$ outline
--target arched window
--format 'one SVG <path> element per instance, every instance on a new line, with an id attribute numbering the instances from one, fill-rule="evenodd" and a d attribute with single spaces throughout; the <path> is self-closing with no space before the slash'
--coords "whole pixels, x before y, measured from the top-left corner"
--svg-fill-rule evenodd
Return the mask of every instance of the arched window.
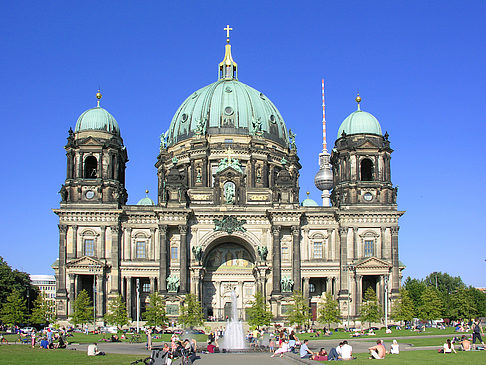
<path id="1" fill-rule="evenodd" d="M 361 161 L 360 169 L 361 175 L 361 181 L 372 181 L 373 179 L 373 163 L 370 159 L 366 158 Z"/>
<path id="2" fill-rule="evenodd" d="M 84 177 L 87 178 L 93 179 L 97 177 L 97 161 L 96 157 L 92 156 L 88 156 L 85 160 Z"/>

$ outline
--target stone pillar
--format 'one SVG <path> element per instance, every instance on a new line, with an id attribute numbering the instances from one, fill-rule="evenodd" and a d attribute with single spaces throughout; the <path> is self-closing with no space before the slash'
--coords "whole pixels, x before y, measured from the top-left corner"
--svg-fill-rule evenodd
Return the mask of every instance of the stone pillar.
<path id="1" fill-rule="evenodd" d="M 156 260 L 155 251 L 155 232 L 156 228 L 152 227 L 150 229 L 151 234 L 150 241 L 150 250 L 149 255 L 151 256 L 147 257 L 151 260 Z"/>
<path id="2" fill-rule="evenodd" d="M 392 261 L 392 279 L 391 292 L 392 296 L 398 295 L 400 286 L 399 258 L 398 247 L 398 235 L 399 227 L 397 226 L 391 228 L 391 255 Z"/>
<path id="3" fill-rule="evenodd" d="M 327 262 L 332 261 L 332 248 L 333 242 L 332 231 L 331 229 L 327 229 L 327 247 L 328 245 Z"/>
<path id="4" fill-rule="evenodd" d="M 132 288 L 132 277 L 126 277 L 127 285 L 126 302 L 127 306 L 127 310 L 128 316 L 130 319 L 131 321 L 132 317 L 132 301 L 133 297 Z"/>
<path id="5" fill-rule="evenodd" d="M 347 274 L 348 276 L 347 263 L 347 241 L 348 227 L 339 227 L 340 241 L 340 285 L 339 296 L 348 296 L 348 279 Z"/>
<path id="6" fill-rule="evenodd" d="M 380 232 L 381 230 L 381 235 L 380 240 L 381 244 L 380 257 L 381 259 L 385 259 L 386 257 L 385 252 L 386 244 L 385 239 L 386 227 L 381 227 Z"/>
<path id="7" fill-rule="evenodd" d="M 294 290 L 301 290 L 301 260 L 300 237 L 300 226 L 292 226 L 291 228 L 293 240 L 293 247 L 292 254 L 293 252 L 292 269 L 292 276 L 294 283 L 294 287 L 293 285 Z"/>
<path id="8" fill-rule="evenodd" d="M 358 248 L 358 229 L 357 227 L 353 227 L 353 255 L 352 259 L 356 261 L 359 257 Z"/>
<path id="9" fill-rule="evenodd" d="M 104 289 L 104 282 L 103 275 L 96 275 L 96 317 L 98 318 L 102 318 L 104 314 L 104 299 L 105 297 L 103 287 Z"/>
<path id="10" fill-rule="evenodd" d="M 129 227 L 126 227 L 125 230 L 125 238 L 124 255 L 124 259 L 128 261 L 129 260 L 131 260 L 131 246 L 132 242 L 131 237 L 131 230 L 133 230 Z"/>
<path id="11" fill-rule="evenodd" d="M 332 278 L 330 277 L 326 277 L 326 293 L 332 293 Z"/>
<path id="12" fill-rule="evenodd" d="M 244 314 L 244 302 L 243 281 L 238 281 L 239 298 L 237 307 L 238 306 L 239 307 L 237 311 L 238 316 L 239 320 L 243 320 Z"/>
<path id="13" fill-rule="evenodd" d="M 99 259 L 103 259 L 105 258 L 105 254 L 106 236 L 106 226 L 101 226 L 101 233 L 100 242 L 98 250 L 98 257 Z"/>
<path id="14" fill-rule="evenodd" d="M 155 277 L 150 277 L 150 293 L 155 293 Z"/>
<path id="15" fill-rule="evenodd" d="M 272 279 L 273 281 L 272 294 L 280 294 L 281 290 L 280 291 L 281 271 L 281 255 L 280 238 L 280 234 L 281 226 L 273 226 L 272 229 L 273 236 L 272 259 L 272 272 L 273 276 Z"/>
<path id="16" fill-rule="evenodd" d="M 180 293 L 184 294 L 188 292 L 188 270 L 187 247 L 187 225 L 179 225 L 180 239 Z"/>
<path id="17" fill-rule="evenodd" d="M 332 250 L 332 259 L 333 261 L 337 261 L 337 257 L 339 256 L 338 247 L 339 237 L 338 230 L 339 229 L 335 228 L 333 230 Z"/>
<path id="18" fill-rule="evenodd" d="M 360 314 L 360 307 L 362 299 L 361 300 L 362 292 L 362 275 L 356 274 L 355 277 L 355 284 L 356 288 L 355 297 L 355 314 L 358 315 Z"/>
<path id="19" fill-rule="evenodd" d="M 66 240 L 67 226 L 65 225 L 59 224 L 59 261 L 58 276 L 56 282 L 57 286 L 56 291 L 56 297 L 59 298 L 65 299 L 67 295 L 66 284 Z"/>
<path id="20" fill-rule="evenodd" d="M 303 294 L 304 298 L 309 298 L 309 284 L 310 278 L 308 277 L 304 277 L 303 280 L 304 280 L 303 287 Z"/>
<path id="21" fill-rule="evenodd" d="M 158 289 L 160 294 L 165 294 L 167 291 L 166 281 L 167 275 L 167 225 L 159 225 L 159 234 L 160 248 L 159 253 L 160 251 L 159 264 L 159 285 Z"/>
<path id="22" fill-rule="evenodd" d="M 77 258 L 77 235 L 78 227 L 77 225 L 73 225 L 72 227 L 71 225 L 72 231 L 72 251 L 67 254 L 68 259 L 73 259 Z"/>
<path id="23" fill-rule="evenodd" d="M 70 282 L 69 291 L 68 304 L 69 302 L 67 315 L 72 315 L 74 308 L 73 306 L 76 294 L 75 291 L 75 285 L 76 275 L 74 274 L 69 274 L 69 278 Z"/>
<path id="24" fill-rule="evenodd" d="M 120 264 L 119 239 L 120 228 L 118 225 L 110 226 L 112 235 L 111 258 L 111 286 L 110 295 L 115 296 L 119 294 L 120 290 L 119 265 Z"/>

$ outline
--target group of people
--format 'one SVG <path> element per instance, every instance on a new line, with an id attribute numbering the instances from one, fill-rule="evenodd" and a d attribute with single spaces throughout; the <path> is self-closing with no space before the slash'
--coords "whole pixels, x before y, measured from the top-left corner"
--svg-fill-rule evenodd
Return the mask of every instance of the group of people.
<path id="1" fill-rule="evenodd" d="M 41 348 L 46 349 L 65 349 L 67 346 L 66 334 L 62 329 L 58 333 L 54 333 L 49 327 L 47 329 L 38 333 L 34 330 L 30 333 L 31 339 L 31 345 L 33 349 L 37 342 Z"/>

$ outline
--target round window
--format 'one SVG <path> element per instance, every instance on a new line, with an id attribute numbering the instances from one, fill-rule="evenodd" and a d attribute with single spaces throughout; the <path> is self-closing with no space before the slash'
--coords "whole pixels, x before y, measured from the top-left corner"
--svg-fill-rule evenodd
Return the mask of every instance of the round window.
<path id="1" fill-rule="evenodd" d="M 227 86 L 225 89 L 225 92 L 229 93 L 233 92 L 232 91 L 231 87 Z"/>
<path id="2" fill-rule="evenodd" d="M 275 124 L 276 123 L 276 119 L 274 115 L 272 113 L 269 118 L 271 123 Z"/>
<path id="3" fill-rule="evenodd" d="M 90 190 L 88 190 L 85 195 L 87 199 L 92 199 L 95 195 L 94 191 Z"/>
<path id="4" fill-rule="evenodd" d="M 370 192 L 366 192 L 363 196 L 364 200 L 369 201 L 371 201 L 373 198 L 373 196 Z"/>
<path id="5" fill-rule="evenodd" d="M 187 121 L 188 117 L 188 115 L 184 113 L 183 113 L 181 117 L 182 122 L 183 122 Z"/>
<path id="6" fill-rule="evenodd" d="M 227 115 L 229 115 L 233 114 L 233 108 L 229 106 L 228 106 L 224 109 L 224 113 Z"/>

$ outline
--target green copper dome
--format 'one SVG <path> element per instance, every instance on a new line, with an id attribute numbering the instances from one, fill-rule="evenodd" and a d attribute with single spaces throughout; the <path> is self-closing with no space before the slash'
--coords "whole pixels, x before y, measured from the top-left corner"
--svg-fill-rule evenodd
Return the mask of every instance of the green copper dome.
<path id="1" fill-rule="evenodd" d="M 198 90 L 188 97 L 177 110 L 172 120 L 168 131 L 167 140 L 168 147 L 198 134 L 207 134 L 214 135 L 218 134 L 231 135 L 239 134 L 248 135 L 258 135 L 272 140 L 283 146 L 288 147 L 288 133 L 283 118 L 275 106 L 266 96 L 255 89 L 235 79 L 222 79 Z"/>
<path id="2" fill-rule="evenodd" d="M 155 204 L 153 200 L 148 197 L 145 197 L 138 201 L 137 205 L 154 206 Z"/>
<path id="3" fill-rule="evenodd" d="M 320 206 L 315 201 L 309 198 L 307 198 L 302 201 L 301 206 L 306 207 Z"/>
<path id="4" fill-rule="evenodd" d="M 113 116 L 109 112 L 104 109 L 100 107 L 96 107 L 85 111 L 78 119 L 75 128 L 75 132 L 90 130 L 97 130 L 106 131 L 113 134 L 120 135 L 119 127 L 117 122 Z"/>
<path id="5" fill-rule="evenodd" d="M 371 114 L 360 109 L 360 103 L 362 99 L 358 94 L 356 101 L 358 104 L 358 110 L 350 114 L 342 123 L 338 131 L 337 139 L 341 138 L 344 131 L 347 135 L 358 134 L 371 134 L 382 135 L 381 127 L 377 119 Z"/>

